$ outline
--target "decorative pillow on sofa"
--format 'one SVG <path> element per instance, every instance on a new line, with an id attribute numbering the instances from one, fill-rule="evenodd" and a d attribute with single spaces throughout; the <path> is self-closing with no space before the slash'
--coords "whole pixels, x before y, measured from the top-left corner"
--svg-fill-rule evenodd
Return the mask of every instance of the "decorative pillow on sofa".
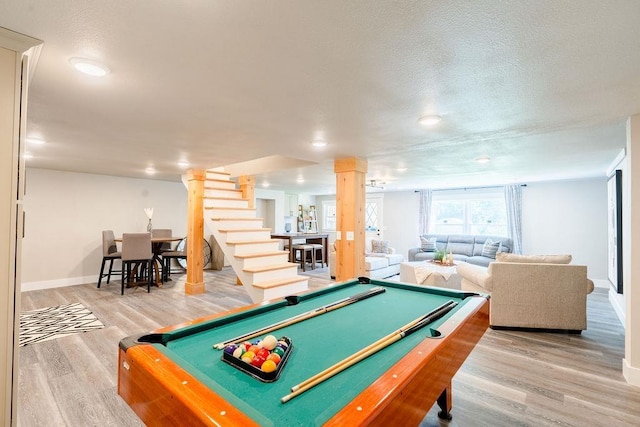
<path id="1" fill-rule="evenodd" d="M 501 241 L 499 241 L 495 242 L 490 239 L 487 239 L 484 244 L 482 251 L 482 256 L 494 259 L 496 259 L 496 255 L 500 247 L 500 245 Z"/>
<path id="2" fill-rule="evenodd" d="M 496 259 L 499 262 L 529 263 L 536 263 L 559 264 L 569 264 L 572 260 L 572 255 L 524 255 L 508 253 L 501 252 L 497 254 Z"/>
<path id="3" fill-rule="evenodd" d="M 376 240 L 371 240 L 372 250 L 373 253 L 379 253 L 386 254 L 388 251 L 389 246 L 389 242 L 388 241 Z"/>
<path id="4" fill-rule="evenodd" d="M 430 238 L 425 238 L 424 236 L 420 236 L 421 244 L 421 249 L 420 247 L 421 252 L 435 252 L 437 248 L 436 246 L 436 242 L 437 238 L 436 237 Z"/>

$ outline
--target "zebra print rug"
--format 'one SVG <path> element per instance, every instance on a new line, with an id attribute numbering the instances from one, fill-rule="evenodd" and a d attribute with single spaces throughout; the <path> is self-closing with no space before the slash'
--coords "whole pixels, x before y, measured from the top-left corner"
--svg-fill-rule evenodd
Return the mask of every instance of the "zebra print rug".
<path id="1" fill-rule="evenodd" d="M 105 326 L 85 307 L 79 303 L 70 304 L 45 308 L 21 313 L 20 318 L 20 327 L 19 346 L 21 347 L 26 345 L 58 338 L 74 334 L 102 328 Z"/>

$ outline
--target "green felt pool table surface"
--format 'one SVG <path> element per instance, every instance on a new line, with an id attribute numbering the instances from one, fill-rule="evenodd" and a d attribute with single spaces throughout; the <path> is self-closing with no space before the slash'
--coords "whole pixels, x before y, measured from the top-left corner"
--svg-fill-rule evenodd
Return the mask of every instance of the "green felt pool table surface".
<path id="1" fill-rule="evenodd" d="M 161 342 L 149 344 L 231 405 L 259 425 L 322 425 L 393 367 L 399 360 L 415 351 L 416 345 L 425 340 L 440 340 L 435 331 L 472 301 L 480 297 L 450 290 L 375 280 L 365 283 L 354 280 L 300 296 L 295 304 L 290 305 L 284 300 L 259 306 L 243 311 L 157 334 L 152 340 Z M 215 344 L 370 289 L 377 286 L 384 286 L 385 292 L 335 310 L 271 332 L 275 337 L 288 336 L 294 347 L 278 380 L 270 383 L 262 382 L 222 361 L 222 351 L 212 348 Z M 459 304 L 450 312 L 426 327 L 380 351 L 286 403 L 281 403 L 281 398 L 291 392 L 290 388 L 452 299 Z"/>

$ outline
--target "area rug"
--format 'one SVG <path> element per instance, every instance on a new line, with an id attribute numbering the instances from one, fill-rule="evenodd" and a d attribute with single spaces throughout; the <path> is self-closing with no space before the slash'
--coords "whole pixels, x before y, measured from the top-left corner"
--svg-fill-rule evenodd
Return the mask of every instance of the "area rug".
<path id="1" fill-rule="evenodd" d="M 24 346 L 26 345 L 58 338 L 74 334 L 102 328 L 105 326 L 85 307 L 79 303 L 75 303 L 65 305 L 50 307 L 21 313 L 20 318 L 20 329 L 19 346 Z"/>

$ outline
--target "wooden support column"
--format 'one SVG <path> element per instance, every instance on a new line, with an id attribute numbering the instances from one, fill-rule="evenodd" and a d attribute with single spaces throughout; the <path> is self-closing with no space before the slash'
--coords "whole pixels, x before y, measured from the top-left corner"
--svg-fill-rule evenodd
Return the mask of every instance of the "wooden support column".
<path id="1" fill-rule="evenodd" d="M 242 192 L 242 197 L 248 200 L 248 208 L 255 208 L 255 176 L 240 176 L 238 179 L 238 183 L 240 188 Z"/>
<path id="2" fill-rule="evenodd" d="M 204 228 L 203 207 L 204 185 L 206 174 L 204 170 L 190 169 L 187 174 L 188 186 L 188 218 L 187 251 L 187 279 L 185 283 L 185 294 L 200 294 L 205 292 L 203 276 L 203 248 Z"/>
<path id="3" fill-rule="evenodd" d="M 346 158 L 334 160 L 334 171 L 336 175 L 336 207 L 337 211 L 336 226 L 336 280 L 340 282 L 359 277 L 365 274 L 365 208 L 366 198 L 365 189 L 367 166 L 367 161 L 359 158 Z"/>

